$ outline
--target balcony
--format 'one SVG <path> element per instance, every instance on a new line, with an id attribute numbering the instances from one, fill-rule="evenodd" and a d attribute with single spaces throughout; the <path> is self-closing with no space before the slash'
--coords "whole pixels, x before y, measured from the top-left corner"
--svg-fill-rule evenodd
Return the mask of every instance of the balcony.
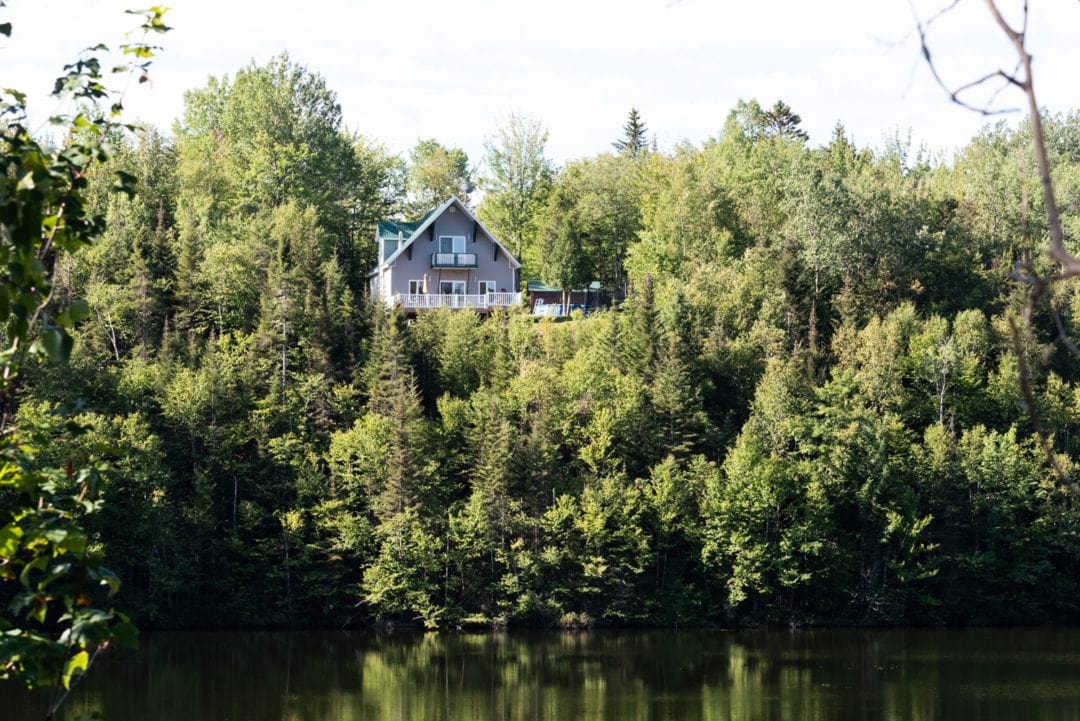
<path id="1" fill-rule="evenodd" d="M 407 310 L 434 309 L 445 307 L 453 309 L 463 309 L 468 308 L 480 310 L 484 310 L 496 307 L 507 307 L 519 305 L 521 301 L 521 292 L 495 292 L 484 294 L 396 294 L 394 300 Z"/>
<path id="2" fill-rule="evenodd" d="M 476 253 L 453 253 L 437 252 L 432 254 L 431 263 L 431 268 L 435 269 L 440 268 L 477 268 L 477 257 Z"/>

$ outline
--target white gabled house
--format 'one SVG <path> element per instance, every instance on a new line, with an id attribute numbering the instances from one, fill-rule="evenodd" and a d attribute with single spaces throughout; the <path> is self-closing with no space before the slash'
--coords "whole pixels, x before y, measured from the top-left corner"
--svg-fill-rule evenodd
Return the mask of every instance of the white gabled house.
<path id="1" fill-rule="evenodd" d="M 368 275 L 370 295 L 373 301 L 391 305 L 398 303 L 408 312 L 441 307 L 469 308 L 487 313 L 492 307 L 520 305 L 520 264 L 457 197 L 452 197 L 442 205 L 429 213 L 420 222 L 380 221 L 377 226 L 376 239 L 379 255 L 379 263 Z"/>

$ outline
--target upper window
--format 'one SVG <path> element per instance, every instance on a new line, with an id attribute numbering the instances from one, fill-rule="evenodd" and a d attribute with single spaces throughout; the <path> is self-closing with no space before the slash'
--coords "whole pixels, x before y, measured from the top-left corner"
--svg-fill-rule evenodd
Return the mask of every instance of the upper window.
<path id="1" fill-rule="evenodd" d="M 424 280 L 409 280 L 409 294 L 411 295 L 424 294 Z"/>
<path id="2" fill-rule="evenodd" d="M 452 236 L 444 235 L 439 237 L 439 252 L 444 253 L 465 253 L 465 236 Z"/>

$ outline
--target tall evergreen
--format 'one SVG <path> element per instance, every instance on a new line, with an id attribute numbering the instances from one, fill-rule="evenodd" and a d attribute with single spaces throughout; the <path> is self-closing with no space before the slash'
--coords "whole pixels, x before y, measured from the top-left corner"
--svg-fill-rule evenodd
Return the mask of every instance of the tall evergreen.
<path id="1" fill-rule="evenodd" d="M 628 119 L 623 128 L 623 137 L 613 142 L 612 146 L 621 154 L 631 157 L 635 157 L 648 150 L 647 128 L 641 118 L 637 109 L 632 107 L 629 112 Z"/>
<path id="2" fill-rule="evenodd" d="M 800 127 L 802 120 L 784 101 L 778 100 L 771 109 L 764 111 L 764 117 L 767 135 L 782 137 L 805 142 L 809 139 L 808 133 Z"/>
<path id="3" fill-rule="evenodd" d="M 404 320 L 400 309 L 396 308 L 379 322 L 373 344 L 373 349 L 366 371 L 368 387 L 368 412 L 384 419 L 389 432 L 386 464 L 380 488 L 374 490 L 373 508 L 382 522 L 422 503 L 421 492 L 425 488 L 426 431 L 415 373 L 409 361 Z"/>

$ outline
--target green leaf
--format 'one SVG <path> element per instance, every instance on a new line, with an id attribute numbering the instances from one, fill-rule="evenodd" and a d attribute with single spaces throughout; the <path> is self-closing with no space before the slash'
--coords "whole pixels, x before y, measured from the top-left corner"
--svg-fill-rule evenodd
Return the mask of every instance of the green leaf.
<path id="1" fill-rule="evenodd" d="M 116 180 L 113 185 L 112 190 L 118 192 L 124 192 L 129 198 L 133 197 L 136 191 L 137 181 L 137 177 L 123 171 L 116 171 Z"/>
<path id="2" fill-rule="evenodd" d="M 85 672 L 89 664 L 89 655 L 87 651 L 83 650 L 76 654 L 66 662 L 64 669 L 62 679 L 63 686 L 69 690 L 73 676 Z"/>
<path id="3" fill-rule="evenodd" d="M 90 315 L 90 308 L 88 302 L 83 299 L 77 299 L 69 307 L 68 311 L 71 316 L 73 321 L 78 322 L 87 319 Z"/>
<path id="4" fill-rule="evenodd" d="M 51 361 L 62 363 L 66 363 L 69 358 L 73 343 L 72 338 L 61 328 L 49 328 L 43 332 L 39 340 L 40 344 Z"/>
<path id="5" fill-rule="evenodd" d="M 21 540 L 24 534 L 23 529 L 13 524 L 10 524 L 0 529 L 0 558 L 5 559 L 11 559 L 19 549 L 21 544 Z"/>
<path id="6" fill-rule="evenodd" d="M 44 537 L 52 543 L 55 544 L 60 544 L 67 538 L 69 531 L 64 528 L 50 528 L 43 533 Z"/>
<path id="7" fill-rule="evenodd" d="M 68 532 L 63 539 L 55 542 L 58 549 L 63 552 L 69 552 L 78 554 L 85 552 L 87 545 L 87 539 L 85 534 L 78 530 Z"/>
<path id="8" fill-rule="evenodd" d="M 88 304 L 83 298 L 75 301 L 67 308 L 56 317 L 55 322 L 59 326 L 67 328 L 72 326 L 76 323 L 89 317 L 90 313 L 90 309 Z"/>
<path id="9" fill-rule="evenodd" d="M 124 48 L 124 53 L 134 55 L 139 58 L 149 58 L 153 57 L 153 51 L 150 46 L 142 45 L 133 45 Z"/>
<path id="10" fill-rule="evenodd" d="M 49 558 L 45 556 L 39 556 L 28 563 L 24 567 L 20 575 L 20 582 L 23 587 L 27 588 L 31 588 L 30 579 L 30 575 L 33 570 L 46 571 Z"/>
<path id="11" fill-rule="evenodd" d="M 0 23 L 0 34 L 9 37 L 11 36 L 12 28 L 12 24 L 9 22 L 5 23 Z"/>
<path id="12" fill-rule="evenodd" d="M 111 597 L 117 593 L 121 586 L 121 581 L 118 576 L 107 568 L 101 568 L 101 583 L 109 587 L 109 596 Z"/>

